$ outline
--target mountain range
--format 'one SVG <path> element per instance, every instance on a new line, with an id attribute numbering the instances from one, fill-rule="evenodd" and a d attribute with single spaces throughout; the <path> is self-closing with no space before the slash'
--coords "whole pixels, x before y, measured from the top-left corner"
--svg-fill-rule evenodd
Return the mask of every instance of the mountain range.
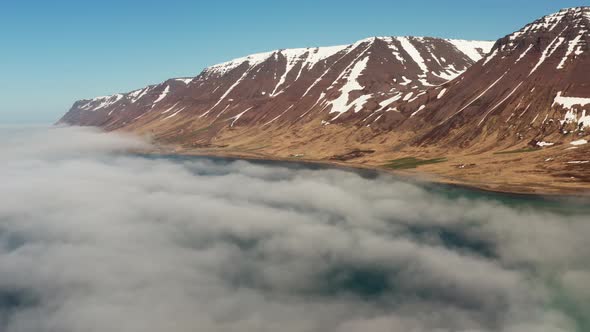
<path id="1" fill-rule="evenodd" d="M 374 37 L 341 46 L 277 50 L 248 56 L 206 68 L 196 77 L 177 78 L 130 92 L 77 101 L 57 123 L 100 127 L 110 131 L 128 131 L 149 136 L 165 149 L 179 153 L 225 155 L 258 158 L 293 159 L 336 163 L 365 167 L 378 167 L 431 176 L 437 181 L 466 184 L 498 191 L 552 193 L 577 193 L 590 187 L 590 109 L 590 61 L 589 52 L 590 6 L 565 9 L 541 18 L 494 42 L 457 40 L 426 37 Z"/>

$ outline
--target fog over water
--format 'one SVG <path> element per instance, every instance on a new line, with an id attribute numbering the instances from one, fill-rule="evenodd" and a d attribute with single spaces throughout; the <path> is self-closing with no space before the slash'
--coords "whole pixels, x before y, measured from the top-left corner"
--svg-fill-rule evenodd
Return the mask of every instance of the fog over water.
<path id="1" fill-rule="evenodd" d="M 590 330 L 590 214 L 578 211 L 564 202 L 558 211 L 514 200 L 511 205 L 493 195 L 451 194 L 383 175 L 373 178 L 337 169 L 311 169 L 198 158 L 154 158 L 124 154 L 126 150 L 147 146 L 137 139 L 85 129 L 0 128 L 0 332 L 84 332 L 299 331 L 505 332 L 566 332 Z"/>

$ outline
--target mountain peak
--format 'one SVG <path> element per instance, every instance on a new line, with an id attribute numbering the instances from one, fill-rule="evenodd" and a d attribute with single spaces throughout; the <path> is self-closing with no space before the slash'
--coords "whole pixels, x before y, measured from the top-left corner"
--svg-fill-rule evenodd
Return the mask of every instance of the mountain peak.
<path id="1" fill-rule="evenodd" d="M 207 67 L 204 71 L 205 77 L 218 76 L 222 76 L 242 65 L 246 63 L 250 67 L 257 66 L 274 57 L 284 56 L 288 63 L 296 62 L 303 59 L 305 63 L 304 66 L 312 67 L 328 58 L 340 53 L 350 52 L 362 45 L 371 44 L 381 41 L 391 46 L 392 50 L 401 42 L 410 47 L 410 53 L 414 44 L 430 43 L 438 41 L 443 41 L 448 42 L 474 62 L 479 60 L 493 47 L 493 42 L 489 41 L 481 41 L 412 36 L 375 36 L 362 39 L 347 45 L 328 46 L 324 47 L 292 48 L 281 49 L 249 55 Z M 411 41 L 409 44 L 404 42 L 407 40 Z"/>
<path id="2" fill-rule="evenodd" d="M 553 14 L 549 14 L 552 15 L 557 15 L 561 13 L 572 13 L 577 14 L 577 13 L 590 11 L 590 6 L 576 6 L 578 7 L 573 7 L 563 8 L 559 11 Z"/>
<path id="3" fill-rule="evenodd" d="M 467 70 L 456 83 L 446 91 L 443 98 L 431 100 L 425 107 L 436 111 L 420 115 L 436 125 L 420 143 L 439 143 L 444 138 L 454 143 L 461 142 L 465 146 L 479 144 L 488 137 L 500 137 L 505 141 L 516 145 L 520 142 L 549 142 L 553 145 L 564 144 L 575 138 L 585 137 L 588 133 L 590 104 L 590 90 L 588 86 L 588 71 L 590 67 L 590 7 L 574 7 L 544 16 L 526 25 L 521 29 L 499 40 L 485 60 Z M 490 141 L 490 147 L 498 141 Z M 413 105 L 414 110 L 422 105 Z"/>
<path id="4" fill-rule="evenodd" d="M 348 45 L 321 47 L 282 49 L 250 55 L 208 67 L 194 79 L 188 78 L 170 79 L 160 84 L 133 91 L 128 93 L 76 102 L 64 122 L 91 124 L 98 122 L 109 128 L 115 128 L 135 123 L 149 121 L 171 123 L 170 119 L 202 119 L 206 121 L 218 121 L 219 126 L 229 124 L 231 128 L 248 122 L 279 118 L 276 122 L 303 117 L 313 111 L 313 118 L 330 121 L 356 121 L 360 118 L 395 107 L 394 102 L 412 100 L 424 94 L 425 89 L 443 84 L 459 75 L 485 55 L 493 47 L 493 42 L 421 37 L 389 37 L 383 36 L 362 39 Z M 256 112 L 247 112 L 244 116 L 239 115 L 256 106 Z"/>
<path id="5" fill-rule="evenodd" d="M 99 126 L 107 130 L 129 130 L 148 134 L 157 141 L 189 150 L 203 148 L 224 151 L 237 150 L 283 157 L 305 154 L 306 158 L 342 160 L 368 158 L 384 163 L 395 154 L 402 156 L 428 154 L 434 157 L 457 152 L 471 158 L 475 155 L 487 157 L 490 165 L 498 165 L 496 152 L 542 150 L 538 155 L 573 154 L 582 150 L 579 142 L 590 141 L 590 88 L 587 81 L 590 64 L 590 7 L 578 7 L 565 9 L 538 19 L 512 34 L 493 42 L 406 36 L 377 36 L 338 46 L 282 49 L 250 55 L 209 67 L 195 78 L 178 78 L 128 93 L 76 102 L 60 123 Z M 466 161 L 460 158 L 455 165 L 449 163 L 447 172 L 460 172 Z M 546 159 L 538 158 L 533 165 L 546 167 Z"/>
<path id="6" fill-rule="evenodd" d="M 509 36 L 512 41 L 523 36 L 539 33 L 547 33 L 555 31 L 559 26 L 567 23 L 570 28 L 581 27 L 587 27 L 590 20 L 590 7 L 576 7 L 572 8 L 567 8 L 559 11 L 542 17 L 535 21 L 524 26 L 523 28 Z M 575 23 L 572 25 L 568 23 Z"/>

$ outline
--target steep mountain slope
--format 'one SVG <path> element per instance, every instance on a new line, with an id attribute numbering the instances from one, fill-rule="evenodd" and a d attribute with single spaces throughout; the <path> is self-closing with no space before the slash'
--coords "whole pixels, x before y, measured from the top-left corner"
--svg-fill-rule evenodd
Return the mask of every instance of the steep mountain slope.
<path id="1" fill-rule="evenodd" d="M 110 130 L 123 130 L 149 135 L 156 141 L 181 153 L 228 155 L 245 157 L 317 160 L 373 167 L 419 167 L 418 171 L 436 176 L 438 181 L 467 184 L 488 189 L 516 192 L 578 192 L 590 189 L 590 52 L 589 48 L 590 6 L 563 10 L 544 17 L 493 43 L 413 37 L 380 37 L 366 39 L 344 46 L 283 50 L 253 55 L 210 67 L 194 78 L 179 78 L 125 94 L 78 101 L 59 123 L 97 126 Z"/>
<path id="2" fill-rule="evenodd" d="M 351 45 L 328 47 L 281 50 L 253 55 L 209 67 L 195 78 L 172 79 L 161 84 L 123 94 L 78 101 L 60 122 L 70 124 L 100 126 L 111 130 L 132 125 L 136 128 L 148 126 L 160 135 L 172 137 L 182 129 L 191 130 L 192 126 L 207 125 L 209 136 L 226 127 L 268 125 L 272 123 L 290 123 L 314 121 L 319 125 L 331 121 L 350 121 L 384 108 L 402 96 L 418 95 L 429 87 L 439 85 L 457 76 L 488 52 L 493 43 L 483 42 L 411 37 L 376 37 L 359 41 Z"/>
<path id="3" fill-rule="evenodd" d="M 443 145 L 462 148 L 476 146 L 481 149 L 498 147 L 498 141 L 505 145 L 529 144 L 533 146 L 546 147 L 587 138 L 590 128 L 590 7 L 566 9 L 544 17 L 497 41 L 490 54 L 457 79 L 429 92 L 429 102 L 420 104 L 408 105 L 408 112 L 425 105 L 415 117 L 405 125 L 412 127 L 428 128 L 428 132 L 417 141 L 421 145 Z"/>

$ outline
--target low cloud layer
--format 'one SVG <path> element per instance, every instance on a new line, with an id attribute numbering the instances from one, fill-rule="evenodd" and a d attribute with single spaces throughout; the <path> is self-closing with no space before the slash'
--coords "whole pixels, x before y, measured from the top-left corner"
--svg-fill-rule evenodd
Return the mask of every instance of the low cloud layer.
<path id="1" fill-rule="evenodd" d="M 9 332 L 200 331 L 220 332 L 231 331 L 302 331 L 523 332 L 561 332 L 584 331 L 590 328 L 590 251 L 587 244 L 590 234 L 589 214 L 556 212 L 529 205 L 506 205 L 493 199 L 448 196 L 387 176 L 368 178 L 340 170 L 318 170 L 199 159 L 168 159 L 123 155 L 118 152 L 144 147 L 144 143 L 132 138 L 73 128 L 49 129 L 4 129 L 0 136 L 0 330 Z"/>

